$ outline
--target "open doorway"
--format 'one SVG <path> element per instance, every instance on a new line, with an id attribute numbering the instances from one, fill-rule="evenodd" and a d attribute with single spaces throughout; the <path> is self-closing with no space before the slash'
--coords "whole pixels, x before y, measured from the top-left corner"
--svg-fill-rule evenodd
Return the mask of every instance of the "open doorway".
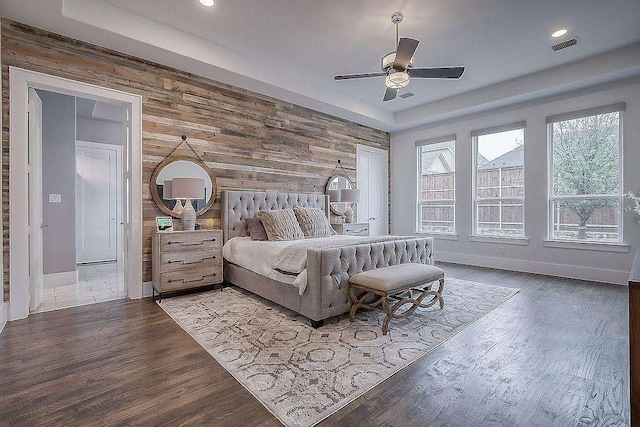
<path id="1" fill-rule="evenodd" d="M 93 191 L 85 191 L 85 207 L 102 215 L 106 213 L 105 222 L 116 222 L 116 231 L 108 227 L 101 234 L 111 250 L 115 244 L 116 255 L 79 261 L 75 212 L 76 204 L 74 200 L 72 218 L 63 216 L 66 229 L 71 236 L 74 248 L 63 247 L 60 240 L 53 239 L 57 244 L 51 257 L 65 256 L 75 264 L 76 286 L 84 278 L 86 282 L 109 275 L 109 270 L 116 270 L 119 276 L 116 280 L 123 284 L 121 295 L 116 288 L 116 297 L 140 298 L 151 294 L 150 286 L 142 283 L 142 96 L 13 67 L 9 67 L 10 119 L 9 221 L 10 279 L 9 321 L 26 317 L 45 301 L 45 265 L 49 259 L 44 253 L 45 230 L 52 228 L 44 219 L 43 204 L 56 209 L 65 200 L 76 199 L 76 172 L 77 146 L 84 148 L 83 155 L 87 158 L 99 156 L 95 150 L 110 151 L 100 144 L 121 146 L 119 154 L 102 154 L 104 165 L 94 170 L 108 176 L 117 163 L 112 161 L 113 156 L 121 159 L 122 172 L 118 173 L 121 205 L 115 214 L 104 207 L 99 209 L 95 206 L 106 202 L 93 200 Z M 43 156 L 42 131 L 42 120 L 30 120 L 31 116 L 42 118 L 42 101 L 37 91 L 67 96 L 73 100 L 73 114 L 77 122 L 72 128 L 76 131 L 70 151 L 64 151 L 66 161 L 71 160 L 72 189 L 63 197 L 62 191 L 44 187 L 57 182 L 42 179 L 42 163 L 51 156 L 60 155 L 60 150 Z M 103 122 L 120 122 L 109 117 L 110 104 L 126 110 L 124 144 L 111 144 L 94 137 L 81 137 L 81 108 L 77 108 L 79 98 L 87 101 L 93 119 L 101 116 Z M 48 270 L 47 282 L 73 278 L 73 266 L 59 271 Z M 94 243 L 101 240 L 93 234 L 97 229 L 85 223 L 84 241 Z M 84 266 L 96 267 L 93 271 L 81 271 Z M 105 281 L 113 285 L 113 277 Z M 94 143 L 89 147 L 81 147 L 87 143 Z M 109 294 L 113 293 L 110 285 Z"/>
<path id="2" fill-rule="evenodd" d="M 32 258 L 36 261 L 32 267 L 37 268 L 42 259 L 42 285 L 37 280 L 40 271 L 32 271 L 30 313 L 41 312 L 127 297 L 124 280 L 123 227 L 123 150 L 127 141 L 127 109 L 122 105 L 33 88 L 29 94 L 29 133 L 31 169 L 30 174 L 31 223 L 41 226 L 32 231 L 42 235 L 33 239 Z"/>

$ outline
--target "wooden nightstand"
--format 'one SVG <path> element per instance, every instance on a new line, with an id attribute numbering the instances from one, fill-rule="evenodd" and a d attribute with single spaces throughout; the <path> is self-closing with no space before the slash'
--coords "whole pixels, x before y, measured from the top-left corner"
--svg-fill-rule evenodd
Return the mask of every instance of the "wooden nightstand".
<path id="1" fill-rule="evenodd" d="M 337 234 L 343 235 L 364 236 L 369 236 L 369 223 L 333 223 L 332 226 Z"/>
<path id="2" fill-rule="evenodd" d="M 152 277 L 154 291 L 158 293 L 160 298 L 166 293 L 175 292 L 223 283 L 222 230 L 196 230 L 165 233 L 155 233 L 152 238 Z"/>

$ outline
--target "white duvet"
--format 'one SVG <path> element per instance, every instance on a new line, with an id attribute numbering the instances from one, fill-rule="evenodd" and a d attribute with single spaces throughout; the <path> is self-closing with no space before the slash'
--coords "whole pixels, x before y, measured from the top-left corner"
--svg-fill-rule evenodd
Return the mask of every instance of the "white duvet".
<path id="1" fill-rule="evenodd" d="M 292 245 L 299 245 L 302 241 L 255 241 L 248 237 L 236 237 L 227 241 L 223 247 L 223 256 L 227 261 L 266 277 L 279 281 L 291 284 L 298 288 L 299 294 L 302 295 L 307 285 L 307 270 L 305 268 L 297 275 L 283 273 L 274 269 L 275 261 L 279 259 L 281 254 L 284 249 Z M 344 243 L 345 239 L 353 240 L 354 243 L 362 239 L 362 237 L 337 235 L 329 237 L 305 239 L 304 243 L 314 246 L 321 242 L 327 242 L 331 241 L 338 244 Z M 306 248 L 300 248 L 302 252 L 306 257 Z"/>

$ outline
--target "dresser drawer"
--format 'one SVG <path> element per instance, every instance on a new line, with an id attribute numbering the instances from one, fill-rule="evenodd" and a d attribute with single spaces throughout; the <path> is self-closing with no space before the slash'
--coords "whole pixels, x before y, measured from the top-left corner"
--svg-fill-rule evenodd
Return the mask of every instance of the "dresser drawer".
<path id="1" fill-rule="evenodd" d="M 214 232 L 182 233 L 178 232 L 176 233 L 160 234 L 160 251 L 164 253 L 167 252 L 189 251 L 218 250 L 221 248 L 221 232 Z"/>
<path id="2" fill-rule="evenodd" d="M 170 272 L 163 274 L 160 281 L 161 289 L 156 290 L 160 292 L 167 292 L 220 283 L 223 281 L 222 268 L 220 267 L 210 267 L 208 268 L 201 268 Z"/>
<path id="3" fill-rule="evenodd" d="M 345 226 L 343 230 L 344 235 L 366 236 L 370 235 L 369 234 L 369 227 L 367 226 Z"/>
<path id="4" fill-rule="evenodd" d="M 206 251 L 197 251 L 191 252 L 183 251 L 160 253 L 160 270 L 162 273 L 185 270 L 204 267 L 220 267 L 221 265 L 220 252 L 214 250 Z"/>

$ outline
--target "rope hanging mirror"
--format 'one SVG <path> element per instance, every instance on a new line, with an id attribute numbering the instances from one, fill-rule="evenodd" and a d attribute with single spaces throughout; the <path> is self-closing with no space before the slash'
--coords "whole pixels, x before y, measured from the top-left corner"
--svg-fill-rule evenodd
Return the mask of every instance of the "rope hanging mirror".
<path id="1" fill-rule="evenodd" d="M 188 141 L 186 135 L 182 135 L 180 143 L 173 148 L 153 170 L 150 181 L 150 193 L 155 203 L 162 212 L 177 218 L 182 218 L 182 212 L 188 203 L 193 207 L 196 216 L 202 215 L 210 209 L 216 199 L 217 187 L 215 174 L 206 164 L 202 158 Z M 182 155 L 175 155 L 175 153 L 185 143 L 196 158 Z"/>
<path id="2" fill-rule="evenodd" d="M 329 196 L 330 202 L 330 209 L 333 214 L 339 216 L 346 215 L 351 208 L 352 197 L 346 198 L 343 201 L 343 194 L 348 193 L 349 196 L 353 196 L 349 190 L 354 190 L 357 194 L 356 184 L 349 175 L 346 168 L 342 164 L 341 160 L 339 158 L 327 182 L 325 189 L 325 194 Z M 356 169 L 350 168 L 352 170 Z"/>

